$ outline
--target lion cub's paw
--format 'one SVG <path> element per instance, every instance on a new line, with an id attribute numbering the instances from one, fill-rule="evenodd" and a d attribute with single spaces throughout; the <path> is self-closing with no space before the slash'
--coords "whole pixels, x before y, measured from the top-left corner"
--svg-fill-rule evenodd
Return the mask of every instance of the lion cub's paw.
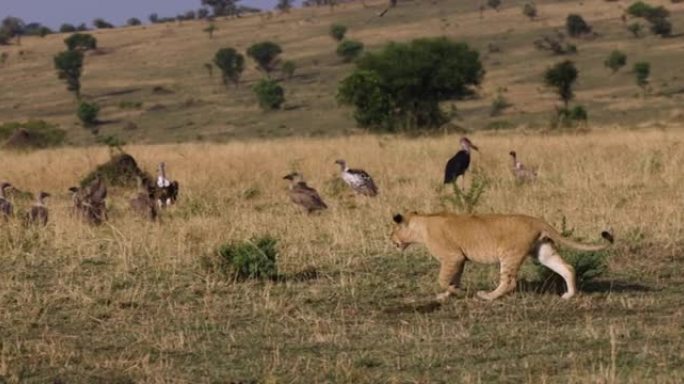
<path id="1" fill-rule="evenodd" d="M 484 291 L 478 291 L 476 294 L 478 298 L 488 301 L 494 300 L 493 299 L 493 298 L 488 292 Z"/>

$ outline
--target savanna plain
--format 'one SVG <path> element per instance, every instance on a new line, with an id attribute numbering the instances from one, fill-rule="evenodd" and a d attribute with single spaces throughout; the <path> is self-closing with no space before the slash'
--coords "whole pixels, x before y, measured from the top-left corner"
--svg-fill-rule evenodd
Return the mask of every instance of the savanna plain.
<path id="1" fill-rule="evenodd" d="M 44 228 L 23 226 L 19 220 L 0 222 L 0 383 L 274 383 L 289 382 L 404 383 L 677 383 L 684 382 L 684 240 L 684 171 L 684 145 L 676 64 L 682 39 L 629 39 L 618 18 L 627 2 L 539 1 L 540 19 L 532 23 L 521 17 L 519 3 L 480 16 L 475 7 L 461 2 L 402 2 L 379 21 L 367 22 L 383 3 L 349 4 L 331 12 L 326 8 L 293 10 L 291 14 L 217 21 L 218 31 L 211 41 L 203 34 L 201 21 L 96 32 L 104 51 L 86 58 L 83 94 L 101 103 L 106 121 L 99 134 L 116 135 L 130 143 L 123 148 L 148 172 L 165 160 L 170 176 L 181 184 L 179 203 L 163 211 L 159 223 L 146 222 L 127 208 L 133 189 L 109 187 L 109 221 L 92 227 L 73 216 L 68 189 L 118 149 L 94 145 L 95 136 L 75 123 L 74 103 L 54 74 L 50 61 L 64 36 L 26 39 L 0 71 L 0 118 L 5 121 L 39 118 L 59 123 L 72 146 L 24 152 L 0 150 L 0 177 L 24 191 L 49 191 L 50 223 Z M 474 211 L 538 215 L 576 239 L 593 243 L 602 229 L 612 228 L 617 241 L 606 257 L 606 272 L 581 285 L 579 296 L 562 301 L 556 291 L 533 285 L 538 269 L 530 260 L 523 267 L 516 292 L 492 303 L 476 299 L 473 292 L 493 289 L 498 279 L 498 266 L 466 265 L 462 296 L 436 303 L 438 263 L 419 245 L 400 252 L 389 242 L 393 214 L 408 211 L 460 211 L 452 202 L 453 192 L 441 184 L 444 162 L 456 152 L 463 127 L 480 150 L 474 154 L 466 186 L 478 179 L 488 181 Z M 441 133 L 426 136 L 374 135 L 355 130 L 350 110 L 336 105 L 333 94 L 338 80 L 352 68 L 335 60 L 325 34 L 332 21 L 342 21 L 371 49 L 388 41 L 438 35 L 461 38 L 484 51 L 490 40 L 502 45 L 503 51 L 483 58 L 488 73 L 477 98 L 458 103 L 459 116 Z M 601 38 L 579 43 L 580 80 L 576 96 L 597 119 L 581 130 L 558 131 L 542 129 L 556 100 L 551 91 L 541 89 L 540 73 L 556 59 L 534 50 L 530 40 L 561 25 L 569 10 L 583 12 L 603 34 Z M 289 109 L 263 114 L 254 104 L 248 85 L 227 91 L 201 67 L 222 44 L 244 47 L 253 39 L 276 38 L 298 63 L 299 74 L 287 83 Z M 278 279 L 240 281 L 207 265 L 220 246 L 267 235 L 276 240 Z M 656 69 L 648 92 L 636 86 L 627 72 L 608 76 L 600 60 L 616 46 L 651 58 Z M 284 174 L 300 171 L 330 207 L 322 213 L 306 215 L 289 202 Z M 371 173 L 381 192 L 375 199 L 355 195 L 339 181 L 339 157 Z M 516 150 L 525 163 L 539 167 L 537 181 L 518 184 L 511 172 L 509 150 Z M 490 99 L 503 88 L 515 106 L 494 119 L 488 115 Z M 29 197 L 13 196 L 18 217 L 31 205 Z M 668 4 L 674 21 L 682 20 L 681 4 Z M 121 101 L 141 101 L 139 110 L 120 109 Z M 248 67 L 245 83 L 256 80 L 258 71 Z M 136 122 L 137 130 L 123 129 L 128 121 Z M 15 59 L 22 48 L 31 59 Z M 152 93 L 160 85 L 171 92 Z"/>

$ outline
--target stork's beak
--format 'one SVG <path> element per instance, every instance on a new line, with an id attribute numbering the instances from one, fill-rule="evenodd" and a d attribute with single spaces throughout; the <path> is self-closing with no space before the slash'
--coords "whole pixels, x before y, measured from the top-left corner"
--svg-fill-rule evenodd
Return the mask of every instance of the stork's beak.
<path id="1" fill-rule="evenodd" d="M 471 143 L 470 146 L 471 148 L 479 152 L 479 148 L 475 145 Z"/>

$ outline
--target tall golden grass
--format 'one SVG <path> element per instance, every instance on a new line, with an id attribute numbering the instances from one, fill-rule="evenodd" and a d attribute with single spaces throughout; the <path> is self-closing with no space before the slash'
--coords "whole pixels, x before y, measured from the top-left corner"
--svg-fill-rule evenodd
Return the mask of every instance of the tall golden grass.
<path id="1" fill-rule="evenodd" d="M 441 197 L 451 192 L 440 185 L 445 162 L 458 148 L 458 136 L 411 138 L 383 136 L 357 136 L 333 139 L 290 139 L 261 142 L 132 146 L 126 148 L 146 170 L 153 171 L 159 161 L 167 162 L 169 176 L 181 183 L 179 204 L 162 213 L 161 223 L 148 223 L 128 210 L 127 199 L 134 191 L 110 188 L 110 220 L 100 227 L 91 227 L 71 217 L 68 189 L 92 168 L 110 157 L 107 148 L 67 148 L 26 153 L 0 152 L 0 178 L 25 191 L 51 191 L 49 227 L 26 230 L 16 222 L 0 223 L 0 323 L 7 325 L 0 364 L 0 374 L 19 382 L 22 376 L 47 379 L 62 374 L 80 380 L 116 372 L 149 382 L 204 382 L 217 367 L 262 378 L 289 377 L 293 365 L 312 373 L 312 381 L 321 381 L 323 372 L 337 372 L 339 381 L 371 380 L 354 365 L 358 355 L 329 356 L 322 360 L 309 356 L 261 354 L 247 346 L 251 342 L 275 353 L 271 341 L 295 334 L 287 346 L 320 343 L 343 353 L 354 343 L 349 331 L 398 343 L 423 333 L 436 343 L 444 321 L 420 315 L 412 328 L 392 323 L 381 337 L 372 325 L 385 299 L 432 297 L 437 270 L 427 257 L 414 266 L 387 242 L 392 213 L 408 210 L 429 211 L 452 209 Z M 618 244 L 648 241 L 666 246 L 679 243 L 682 236 L 684 133 L 678 130 L 622 131 L 608 129 L 584 134 L 562 135 L 476 134 L 469 138 L 481 148 L 472 160 L 472 168 L 492 181 L 476 211 L 523 213 L 543 217 L 557 226 L 564 219 L 585 240 L 597 239 L 602 228 L 613 227 Z M 237 284 L 219 281 L 202 271 L 200 260 L 219 244 L 268 233 L 279 239 L 281 273 L 296 273 L 308 265 L 326 273 L 327 280 L 292 286 Z M 303 174 L 310 185 L 318 189 L 330 208 L 319 215 L 305 215 L 288 201 L 284 175 L 295 169 Z M 380 189 L 378 198 L 358 197 L 338 186 L 338 157 L 371 173 Z M 650 254 L 651 261 L 627 254 L 611 261 L 612 272 L 625 273 L 674 257 L 667 254 Z M 517 185 L 510 170 L 512 148 L 524 163 L 540 167 L 537 183 Z M 576 377 L 604 377 L 600 367 L 577 367 Z M 490 284 L 496 273 L 493 269 L 481 283 L 467 270 L 466 284 Z M 563 373 L 563 369 L 534 370 L 534 378 Z M 595 307 L 595 299 L 579 297 L 574 305 Z M 474 382 L 476 373 L 464 367 L 462 380 Z M 416 353 L 418 367 L 430 359 L 424 350 Z M 601 352 L 593 349 L 589 356 L 573 357 L 579 365 Z M 30 201 L 14 199 L 18 211 L 28 208 Z M 225 361 L 204 357 L 202 353 L 225 354 Z M 524 307 L 539 295 L 522 296 Z M 189 354 L 188 361 L 174 355 L 174 350 Z M 472 307 L 471 319 L 486 309 Z M 396 259 L 379 270 L 377 263 Z M 555 309 L 555 297 L 546 303 Z M 372 344 L 363 349 L 372 355 Z M 507 304 L 499 311 L 513 311 Z"/>

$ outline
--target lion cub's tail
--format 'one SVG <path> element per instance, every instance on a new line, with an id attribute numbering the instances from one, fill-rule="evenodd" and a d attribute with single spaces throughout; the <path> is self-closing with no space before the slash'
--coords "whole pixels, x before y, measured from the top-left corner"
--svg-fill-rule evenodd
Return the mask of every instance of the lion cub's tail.
<path id="1" fill-rule="evenodd" d="M 606 249 L 614 243 L 614 234 L 609 230 L 605 230 L 601 232 L 601 236 L 607 243 L 594 245 L 581 243 L 568 238 L 565 238 L 552 227 L 547 224 L 547 228 L 542 233 L 540 237 L 542 239 L 547 238 L 552 240 L 555 242 L 576 250 L 583 251 L 598 251 Z"/>

